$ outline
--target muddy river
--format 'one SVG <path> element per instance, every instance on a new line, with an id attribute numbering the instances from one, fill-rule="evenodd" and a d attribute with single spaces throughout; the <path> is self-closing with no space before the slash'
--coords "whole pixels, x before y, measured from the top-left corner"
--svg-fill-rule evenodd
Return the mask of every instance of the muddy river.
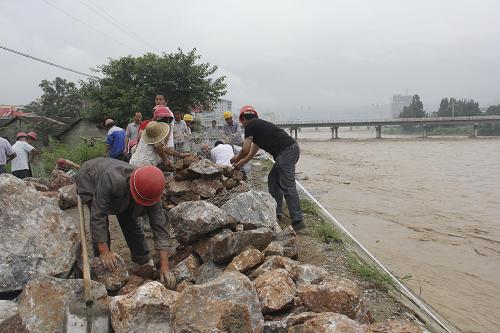
<path id="1" fill-rule="evenodd" d="M 500 332 L 500 138 L 441 138 L 421 139 L 401 136 L 377 140 L 373 131 L 343 131 L 339 133 L 341 141 L 326 141 L 330 136 L 330 132 L 301 131 L 299 137 L 302 153 L 298 166 L 301 181 L 337 219 L 397 276 L 412 275 L 406 284 L 439 312 L 462 330 L 478 332 Z"/>

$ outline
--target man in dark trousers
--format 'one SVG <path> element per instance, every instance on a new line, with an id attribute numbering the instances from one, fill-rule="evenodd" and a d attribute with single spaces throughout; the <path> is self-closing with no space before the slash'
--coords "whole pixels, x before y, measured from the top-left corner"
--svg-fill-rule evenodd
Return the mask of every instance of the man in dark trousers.
<path id="1" fill-rule="evenodd" d="M 142 228 L 137 219 L 140 216 L 148 216 L 154 237 L 155 247 L 159 254 L 160 260 L 160 280 L 170 289 L 175 288 L 175 277 L 168 267 L 168 233 L 166 229 L 166 220 L 160 200 L 164 187 L 165 179 L 161 170 L 153 166 L 145 166 L 138 168 L 119 160 L 99 157 L 83 163 L 76 177 L 77 191 L 83 202 L 88 205 L 90 212 L 90 225 L 94 251 L 94 255 L 99 257 L 103 265 L 111 271 L 115 270 L 117 263 L 117 256 L 110 248 L 110 238 L 108 220 L 110 214 L 116 215 L 132 257 L 132 261 L 138 264 L 152 264 L 150 254 Z"/>
<path id="2" fill-rule="evenodd" d="M 254 157 L 260 148 L 264 149 L 274 157 L 275 162 L 268 176 L 268 188 L 270 193 L 276 201 L 277 205 L 276 213 L 279 218 L 282 215 L 283 195 L 285 199 L 290 213 L 293 229 L 299 230 L 304 228 L 303 217 L 295 182 L 295 167 L 300 155 L 300 150 L 296 141 L 282 130 L 273 124 L 264 120 L 258 118 L 258 114 L 252 106 L 248 105 L 241 108 L 239 118 L 244 127 L 244 138 L 243 147 L 238 155 L 231 159 L 231 163 L 236 167 L 241 168 Z"/>

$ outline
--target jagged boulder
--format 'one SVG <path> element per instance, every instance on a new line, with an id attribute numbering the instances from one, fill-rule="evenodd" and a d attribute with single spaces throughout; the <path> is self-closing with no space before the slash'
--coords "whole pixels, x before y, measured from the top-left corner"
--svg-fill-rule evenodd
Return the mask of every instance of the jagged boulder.
<path id="1" fill-rule="evenodd" d="M 198 258 L 191 254 L 185 259 L 178 263 L 172 270 L 176 278 L 177 282 L 180 282 L 184 280 L 190 282 L 195 282 L 197 278 L 198 270 L 200 264 Z"/>
<path id="2" fill-rule="evenodd" d="M 100 258 L 96 257 L 93 258 L 90 265 L 93 275 L 93 279 L 105 285 L 105 286 L 108 291 L 116 291 L 120 289 L 128 280 L 129 276 L 124 259 L 121 256 L 117 255 L 117 262 L 118 266 L 114 271 L 110 271 L 101 263 Z"/>
<path id="3" fill-rule="evenodd" d="M 219 193 L 224 189 L 223 185 L 218 179 L 212 179 L 200 178 L 192 181 L 192 191 L 206 198 L 210 198 Z"/>
<path id="4" fill-rule="evenodd" d="M 282 269 L 274 269 L 276 270 L 271 270 L 261 275 L 253 281 L 258 296 L 261 304 L 262 312 L 266 314 L 284 310 L 290 307 L 293 303 L 296 292 L 296 288 L 294 282 L 289 276 L 288 272 Z"/>
<path id="5" fill-rule="evenodd" d="M 72 217 L 60 210 L 55 201 L 42 196 L 40 192 L 26 186 L 23 181 L 11 175 L 3 174 L 0 177 L 0 212 L 2 232 L 0 234 L 0 292 L 7 292 L 22 289 L 27 281 L 37 276 L 45 275 L 56 276 L 67 276 L 75 260 L 75 249 L 79 243 L 77 223 Z"/>
<path id="6" fill-rule="evenodd" d="M 244 275 L 238 272 L 226 272 L 216 279 L 201 285 L 197 285 L 184 289 L 174 306 L 172 325 L 175 332 L 190 332 L 194 333 L 209 332 L 245 332 L 254 333 L 261 332 L 263 327 L 263 316 L 261 312 L 259 300 L 251 281 Z"/>
<path id="7" fill-rule="evenodd" d="M 18 308 L 22 321 L 30 333 L 63 332 L 75 330 L 85 332 L 87 323 L 85 315 L 86 307 L 82 297 L 83 293 L 83 280 L 79 279 L 61 279 L 49 277 L 39 277 L 29 281 L 21 294 Z M 110 300 L 103 284 L 92 281 L 92 294 L 94 302 L 92 306 L 93 326 L 94 332 L 109 332 L 110 321 L 109 306 Z"/>
<path id="8" fill-rule="evenodd" d="M 216 230 L 228 226 L 232 226 L 236 223 L 226 213 L 216 206 L 205 201 L 193 201 L 179 204 L 179 205 L 169 211 L 168 218 L 179 242 L 182 243 L 190 243 Z"/>
<path id="9" fill-rule="evenodd" d="M 265 256 L 283 256 L 288 257 L 293 259 L 297 258 L 298 254 L 296 233 L 291 226 L 287 226 L 282 232 L 277 233 L 274 239 L 263 252 Z"/>
<path id="10" fill-rule="evenodd" d="M 59 194 L 58 202 L 58 206 L 63 210 L 73 207 L 77 206 L 77 197 L 76 184 L 71 184 L 63 187 L 58 190 Z"/>
<path id="11" fill-rule="evenodd" d="M 244 225 L 246 229 L 252 229 L 262 227 L 267 227 L 277 231 L 281 231 L 276 219 L 276 202 L 269 193 L 252 190 L 240 194 L 223 204 L 221 208 L 238 222 Z"/>
<path id="12" fill-rule="evenodd" d="M 128 280 L 123 287 L 119 290 L 118 295 L 125 295 L 134 291 L 140 286 L 145 283 L 150 281 L 151 280 L 147 280 L 140 276 L 136 275 L 131 275 Z"/>
<path id="13" fill-rule="evenodd" d="M 288 330 L 288 332 L 293 333 L 364 333 L 363 327 L 353 320 L 344 315 L 336 313 L 328 312 L 324 312 L 326 313 L 321 313 L 316 316 L 315 317 L 304 322 L 304 324 L 295 326 Z"/>
<path id="14" fill-rule="evenodd" d="M 363 325 L 364 333 L 377 333 L 381 332 L 388 333 L 422 333 L 422 331 L 418 325 L 412 322 L 405 320 L 390 320 L 386 322 L 366 325 Z"/>
<path id="15" fill-rule="evenodd" d="M 330 277 L 329 279 L 324 281 L 318 285 L 311 284 L 300 286 L 297 291 L 300 298 L 305 306 L 312 311 L 319 312 L 331 312 L 340 313 L 354 319 L 356 314 L 355 308 L 359 301 L 360 292 L 356 284 L 352 281 L 347 279 Z"/>
<path id="16" fill-rule="evenodd" d="M 215 279 L 221 275 L 224 272 L 225 266 L 216 264 L 211 261 L 206 261 L 199 267 L 196 282 L 196 284 L 203 284 L 210 281 Z"/>
<path id="17" fill-rule="evenodd" d="M 263 262 L 265 258 L 261 251 L 254 248 L 250 248 L 240 253 L 240 254 L 233 258 L 233 259 L 227 267 L 225 271 L 230 271 L 235 270 L 244 273 L 249 270 L 259 265 Z"/>
<path id="18" fill-rule="evenodd" d="M 18 308 L 18 304 L 15 302 L 7 300 L 0 300 L 0 332 L 5 333 L 28 333 L 28 332 L 21 319 L 19 313 Z"/>
<path id="19" fill-rule="evenodd" d="M 310 319 L 314 318 L 319 314 L 314 312 L 307 312 L 293 313 L 293 312 L 288 315 L 284 317 L 279 318 L 275 318 L 272 320 L 265 321 L 263 333 L 287 333 L 291 327 L 302 324 L 306 321 Z"/>
<path id="20" fill-rule="evenodd" d="M 187 170 L 189 170 L 194 173 L 202 177 L 207 178 L 213 178 L 223 173 L 223 169 L 219 166 L 211 161 L 207 159 L 203 159 L 199 161 L 191 164 Z"/>
<path id="21" fill-rule="evenodd" d="M 187 168 L 192 164 L 199 161 L 200 160 L 197 156 L 193 155 L 189 155 L 189 156 L 185 158 L 179 159 L 175 162 L 174 169 L 175 167 L 175 172 L 178 173 Z"/>
<path id="22" fill-rule="evenodd" d="M 219 234 L 214 236 L 211 240 L 211 257 L 215 263 L 221 263 L 227 262 L 247 248 L 249 247 L 253 247 L 259 250 L 265 249 L 272 240 L 273 234 L 272 230 L 268 228 L 257 228 L 259 229 Z"/>
<path id="23" fill-rule="evenodd" d="M 167 193 L 172 195 L 179 196 L 183 194 L 191 192 L 192 186 L 192 185 L 191 181 L 187 180 L 180 181 L 172 180 L 167 183 L 167 184 L 165 189 Z"/>
<path id="24" fill-rule="evenodd" d="M 63 171 L 55 169 L 54 169 L 49 177 L 48 186 L 49 190 L 54 191 L 56 191 L 65 186 L 72 184 L 73 182 L 68 174 L 67 174 Z"/>
<path id="25" fill-rule="evenodd" d="M 167 333 L 172 332 L 171 321 L 173 305 L 179 297 L 179 293 L 166 289 L 160 282 L 152 281 L 142 285 L 134 291 L 126 295 L 113 297 L 110 305 L 111 319 L 114 331 L 117 333 L 140 332 L 163 332 Z"/>

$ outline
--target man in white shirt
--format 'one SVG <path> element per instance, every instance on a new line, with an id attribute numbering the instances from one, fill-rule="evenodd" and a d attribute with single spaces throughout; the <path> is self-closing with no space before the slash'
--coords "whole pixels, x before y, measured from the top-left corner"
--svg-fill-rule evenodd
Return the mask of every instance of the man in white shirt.
<path id="1" fill-rule="evenodd" d="M 214 147 L 211 151 L 211 157 L 213 162 L 220 165 L 224 165 L 231 166 L 231 161 L 230 163 L 231 158 L 233 158 L 235 154 L 234 151 L 233 146 L 228 144 L 225 144 L 221 141 L 219 140 L 215 142 Z"/>
<path id="2" fill-rule="evenodd" d="M 138 137 L 139 127 L 141 125 L 142 119 L 142 115 L 140 112 L 136 112 L 134 116 L 134 122 L 131 123 L 127 125 L 126 131 L 125 144 L 125 153 L 129 153 L 129 143 L 135 140 L 137 140 Z"/>
<path id="3" fill-rule="evenodd" d="M 9 141 L 2 137 L 0 137 L 0 174 L 4 173 L 6 172 L 5 165 L 10 161 L 16 157 L 16 153 L 13 151 L 12 147 L 9 142 Z"/>
<path id="4" fill-rule="evenodd" d="M 16 156 L 11 162 L 12 170 L 12 174 L 17 177 L 21 179 L 28 177 L 29 173 L 29 163 L 28 165 L 29 157 L 29 153 L 36 154 L 37 150 L 30 144 L 33 140 L 29 138 L 25 132 L 20 132 L 16 134 L 17 141 L 12 147 L 13 151 L 15 152 Z"/>

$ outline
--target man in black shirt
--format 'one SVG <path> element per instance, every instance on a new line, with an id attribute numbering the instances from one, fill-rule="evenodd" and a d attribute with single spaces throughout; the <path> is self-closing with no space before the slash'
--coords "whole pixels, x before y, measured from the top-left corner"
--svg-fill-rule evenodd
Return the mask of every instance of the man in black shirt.
<path id="1" fill-rule="evenodd" d="M 252 106 L 246 105 L 240 111 L 240 120 L 244 127 L 245 132 L 243 146 L 239 154 L 231 159 L 231 163 L 236 167 L 241 167 L 251 160 L 261 147 L 273 156 L 275 162 L 268 176 L 268 188 L 270 193 L 277 202 L 277 214 L 278 218 L 282 214 L 283 196 L 287 203 L 294 229 L 297 230 L 304 228 L 303 219 L 303 215 L 301 210 L 295 182 L 295 167 L 300 155 L 300 150 L 296 141 L 282 130 L 273 124 L 264 120 L 258 118 L 258 114 Z"/>

